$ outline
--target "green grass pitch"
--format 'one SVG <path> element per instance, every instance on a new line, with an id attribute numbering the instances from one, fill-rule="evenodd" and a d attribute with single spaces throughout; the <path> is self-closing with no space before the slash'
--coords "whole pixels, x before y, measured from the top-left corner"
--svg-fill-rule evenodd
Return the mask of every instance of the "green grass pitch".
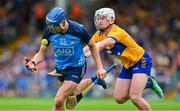
<path id="1" fill-rule="evenodd" d="M 53 98 L 12 98 L 0 97 L 0 111 L 2 110 L 6 111 L 4 110 L 51 110 L 53 105 Z M 105 111 L 103 110 L 109 111 L 118 110 L 124 110 L 128 111 L 137 110 L 135 106 L 129 101 L 124 104 L 118 104 L 111 98 L 103 98 L 99 99 L 91 98 L 84 98 L 77 106 L 75 109 L 76 110 L 87 111 L 85 110 L 101 111 Z M 153 110 L 164 111 L 164 110 L 169 111 L 174 111 L 172 110 L 180 111 L 180 101 L 167 101 L 159 100 L 157 101 L 149 101 L 150 105 L 151 105 Z"/>

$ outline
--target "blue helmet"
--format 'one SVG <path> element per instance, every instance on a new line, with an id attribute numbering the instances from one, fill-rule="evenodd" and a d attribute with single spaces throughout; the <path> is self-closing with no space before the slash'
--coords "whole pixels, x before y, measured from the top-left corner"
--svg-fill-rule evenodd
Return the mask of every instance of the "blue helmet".
<path id="1" fill-rule="evenodd" d="M 59 22 L 60 23 L 67 18 L 67 14 L 66 13 L 63 9 L 59 7 L 56 7 L 52 9 L 46 16 L 46 24 L 49 26 L 59 26 Z"/>

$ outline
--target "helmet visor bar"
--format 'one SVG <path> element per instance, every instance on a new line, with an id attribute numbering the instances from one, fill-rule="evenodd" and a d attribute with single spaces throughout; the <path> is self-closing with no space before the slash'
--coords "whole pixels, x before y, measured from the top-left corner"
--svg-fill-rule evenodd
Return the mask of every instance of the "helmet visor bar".
<path id="1" fill-rule="evenodd" d="M 55 27 L 59 26 L 59 22 L 53 22 L 46 19 L 46 22 L 47 26 L 51 27 Z"/>

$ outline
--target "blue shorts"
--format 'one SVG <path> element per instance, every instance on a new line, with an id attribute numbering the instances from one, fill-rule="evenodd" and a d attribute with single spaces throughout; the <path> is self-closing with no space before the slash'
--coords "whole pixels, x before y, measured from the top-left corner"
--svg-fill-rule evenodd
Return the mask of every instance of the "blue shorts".
<path id="1" fill-rule="evenodd" d="M 146 52 L 145 52 L 142 58 L 134 65 L 128 68 L 123 67 L 121 71 L 122 72 L 120 72 L 118 77 L 124 79 L 132 79 L 133 74 L 138 74 L 136 73 L 141 74 L 148 74 L 146 75 L 150 76 L 152 65 L 152 61 L 150 55 Z"/>
<path id="2" fill-rule="evenodd" d="M 65 80 L 72 81 L 76 83 L 79 83 L 82 79 L 86 72 L 86 70 L 87 64 L 84 65 L 80 67 L 68 67 L 62 70 L 58 70 L 56 71 L 64 76 L 60 76 L 59 75 L 58 80 L 62 82 Z"/>

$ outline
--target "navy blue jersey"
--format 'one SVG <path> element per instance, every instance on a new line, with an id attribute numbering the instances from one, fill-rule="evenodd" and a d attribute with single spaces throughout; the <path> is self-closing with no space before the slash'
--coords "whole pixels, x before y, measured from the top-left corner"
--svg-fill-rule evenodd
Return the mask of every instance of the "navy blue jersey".
<path id="1" fill-rule="evenodd" d="M 91 36 L 90 34 L 84 26 L 73 21 L 68 21 L 69 25 L 69 27 L 66 33 L 62 34 L 56 33 L 54 33 L 47 27 L 44 32 L 42 40 L 46 39 L 47 43 L 43 45 L 46 45 L 47 47 L 50 43 L 51 44 L 54 52 L 55 58 L 55 64 L 57 69 L 60 70 L 64 69 L 67 67 L 79 67 L 85 64 L 86 60 L 84 55 L 83 50 L 84 45 L 88 43 L 91 38 Z"/>

